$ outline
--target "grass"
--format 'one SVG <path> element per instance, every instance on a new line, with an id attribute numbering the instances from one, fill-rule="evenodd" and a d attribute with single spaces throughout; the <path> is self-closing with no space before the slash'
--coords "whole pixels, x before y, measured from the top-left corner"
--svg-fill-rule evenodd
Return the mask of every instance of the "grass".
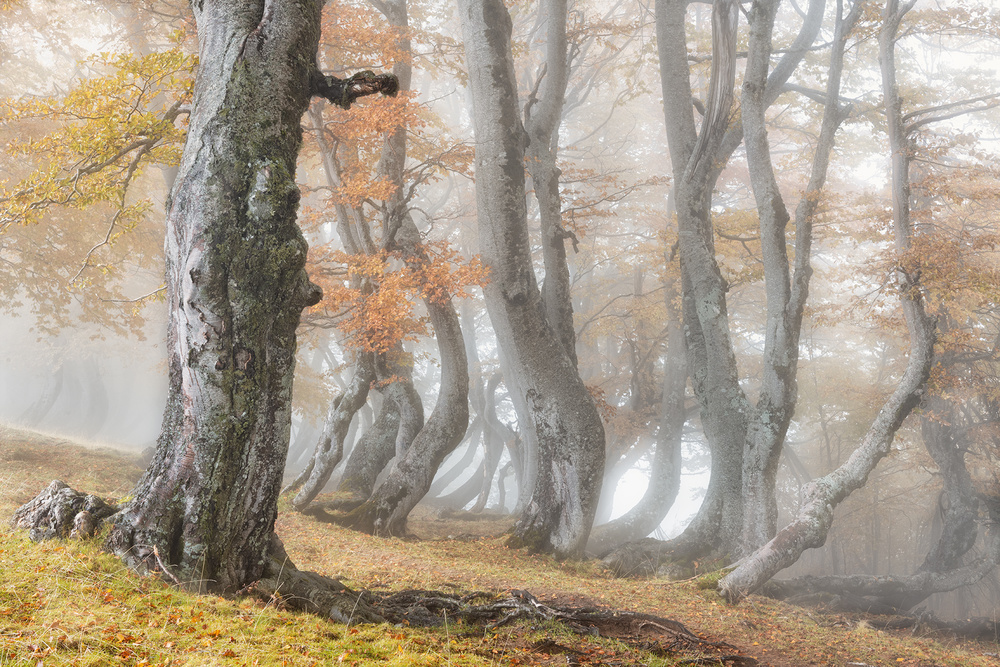
<path id="1" fill-rule="evenodd" d="M 627 632 L 619 639 L 579 635 L 558 624 L 518 623 L 490 631 L 453 622 L 435 629 L 383 625 L 347 627 L 254 600 L 192 595 L 172 588 L 157 579 L 138 577 L 91 542 L 66 541 L 31 544 L 23 533 L 6 528 L 6 517 L 56 477 L 76 488 L 120 498 L 141 472 L 136 460 L 113 450 L 83 447 L 58 438 L 0 427 L 0 577 L 0 665 L 486 665 L 578 664 L 670 666 L 709 655 L 702 646 L 670 647 L 669 636 L 651 627 Z M 527 589 L 547 604 L 632 610 L 677 620 L 705 639 L 728 644 L 713 653 L 740 653 L 772 667 L 861 664 L 910 667 L 983 667 L 997 664 L 998 645 L 955 641 L 950 637 L 878 631 L 865 617 L 824 614 L 754 596 L 740 607 L 727 606 L 700 581 L 616 580 L 594 562 L 563 562 L 504 548 L 502 534 L 510 522 L 496 518 L 477 522 L 443 518 L 419 511 L 410 525 L 417 538 L 379 539 L 319 523 L 283 508 L 276 527 L 296 565 L 339 578 L 351 587 L 387 591 L 411 588 L 465 591 Z"/>

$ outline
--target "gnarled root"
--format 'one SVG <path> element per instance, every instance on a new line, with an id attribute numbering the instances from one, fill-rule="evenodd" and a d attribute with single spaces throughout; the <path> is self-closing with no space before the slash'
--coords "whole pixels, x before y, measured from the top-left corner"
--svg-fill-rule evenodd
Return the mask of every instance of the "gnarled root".
<path id="1" fill-rule="evenodd" d="M 320 615 L 345 624 L 377 623 L 385 620 L 372 606 L 365 592 L 355 592 L 334 579 L 312 572 L 298 570 L 289 558 L 280 540 L 276 535 L 272 535 L 269 560 L 261 579 L 249 588 L 249 592 L 266 599 L 278 601 L 286 607 Z"/>

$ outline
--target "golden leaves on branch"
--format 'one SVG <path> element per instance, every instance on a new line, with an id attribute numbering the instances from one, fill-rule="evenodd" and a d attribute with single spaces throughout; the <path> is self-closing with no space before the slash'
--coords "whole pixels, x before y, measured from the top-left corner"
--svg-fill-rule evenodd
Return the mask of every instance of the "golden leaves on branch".
<path id="1" fill-rule="evenodd" d="M 100 54 L 89 61 L 92 68 L 109 73 L 83 81 L 61 98 L 26 98 L 4 101 L 0 121 L 6 125 L 36 120 L 39 127 L 52 128 L 45 134 L 9 140 L 5 151 L 30 165 L 28 173 L 16 183 L 4 183 L 0 201 L 0 231 L 10 225 L 37 223 L 52 206 L 70 206 L 81 209 L 100 203 L 110 204 L 116 210 L 108 242 L 132 228 L 149 207 L 148 201 L 126 203 L 127 188 L 148 164 L 177 164 L 185 131 L 175 124 L 190 96 L 194 58 L 177 48 L 140 57 L 129 54 Z"/>

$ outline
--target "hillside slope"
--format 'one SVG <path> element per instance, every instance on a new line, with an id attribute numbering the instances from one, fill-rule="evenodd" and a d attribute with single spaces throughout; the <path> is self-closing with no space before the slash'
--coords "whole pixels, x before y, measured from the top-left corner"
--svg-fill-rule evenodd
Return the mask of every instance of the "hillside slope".
<path id="1" fill-rule="evenodd" d="M 633 611 L 658 617 L 601 624 L 601 637 L 557 623 L 522 619 L 490 629 L 453 621 L 433 629 L 386 625 L 348 628 L 313 617 L 281 611 L 279 601 L 233 600 L 187 594 L 125 570 L 93 543 L 55 542 L 36 545 L 6 526 L 10 514 L 56 477 L 78 489 L 113 497 L 125 496 L 142 470 L 133 455 L 0 426 L 0 602 L 0 665 L 103 665 L 107 664 L 242 665 L 385 664 L 408 665 L 661 665 L 702 664 L 794 666 L 801 665 L 939 667 L 975 667 L 1000 664 L 996 643 L 960 642 L 941 634 L 879 631 L 884 619 L 827 615 L 754 596 L 739 608 L 726 605 L 700 581 L 616 580 L 595 564 L 565 562 L 505 549 L 501 535 L 510 522 L 494 516 L 477 522 L 420 512 L 410 526 L 416 537 L 380 539 L 320 523 L 287 510 L 280 514 L 277 529 L 297 567 L 339 578 L 354 589 L 386 593 L 410 589 L 502 594 L 524 589 L 551 607 Z"/>

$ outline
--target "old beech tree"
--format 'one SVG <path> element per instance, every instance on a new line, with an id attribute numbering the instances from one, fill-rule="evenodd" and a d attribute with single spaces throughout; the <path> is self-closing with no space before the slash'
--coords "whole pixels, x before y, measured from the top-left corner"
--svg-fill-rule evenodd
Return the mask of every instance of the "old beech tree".
<path id="1" fill-rule="evenodd" d="M 269 564 L 285 562 L 284 552 L 274 533 L 278 496 L 288 443 L 297 327 L 302 309 L 319 301 L 321 293 L 304 272 L 307 245 L 295 221 L 300 194 L 293 177 L 302 139 L 300 120 L 314 94 L 345 107 L 362 94 L 395 92 L 395 78 L 365 74 L 342 81 L 323 75 L 316 66 L 322 0 L 231 2 L 200 0 L 191 3 L 198 30 L 199 63 L 186 145 L 168 205 L 166 243 L 169 320 L 169 395 L 155 456 L 126 504 L 112 518 L 108 546 L 134 568 L 165 571 L 167 577 L 205 591 L 233 592 L 262 579 L 264 587 L 279 585 Z M 298 586 L 305 605 L 338 617 L 337 583 L 296 571 L 286 562 L 281 570 L 283 593 Z M 28 520 L 41 527 L 66 514 L 38 497 Z"/>

